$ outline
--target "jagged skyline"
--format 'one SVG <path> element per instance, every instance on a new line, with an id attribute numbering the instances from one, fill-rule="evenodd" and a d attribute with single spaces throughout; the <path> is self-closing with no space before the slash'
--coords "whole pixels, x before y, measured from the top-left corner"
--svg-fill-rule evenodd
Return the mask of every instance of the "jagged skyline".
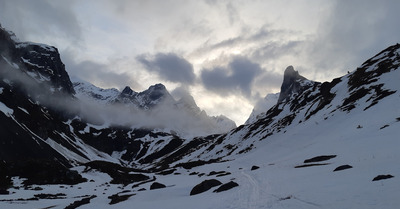
<path id="1" fill-rule="evenodd" d="M 393 1 L 341 1 L 331 2 L 309 1 L 189 1 L 84 1 L 0 1 L 0 22 L 2 26 L 15 32 L 21 40 L 50 44 L 58 48 L 68 73 L 105 88 L 114 87 L 121 89 L 127 85 L 139 92 L 156 83 L 163 83 L 172 94 L 188 90 L 194 97 L 199 106 L 211 115 L 223 114 L 236 121 L 237 125 L 242 124 L 249 116 L 254 104 L 268 93 L 274 93 L 278 91 L 283 78 L 283 71 L 289 64 L 310 80 L 325 81 L 344 74 L 355 69 L 363 60 L 382 49 L 399 41 L 400 32 L 395 26 L 399 16 L 400 3 Z"/>

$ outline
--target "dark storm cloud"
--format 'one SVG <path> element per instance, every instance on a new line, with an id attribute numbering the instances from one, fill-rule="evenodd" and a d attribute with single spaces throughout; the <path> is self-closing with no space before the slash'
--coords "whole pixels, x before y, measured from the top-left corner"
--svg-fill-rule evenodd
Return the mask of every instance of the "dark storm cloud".
<path id="1" fill-rule="evenodd" d="M 59 37 L 69 39 L 72 41 L 76 41 L 80 40 L 82 32 L 75 14 L 72 10 L 72 5 L 71 1 L 55 1 L 37 0 L 33 1 L 27 0 L 15 0 L 11 1 L 7 0 L 0 0 L 0 20 L 3 26 L 4 27 L 15 32 L 17 36 L 23 40 L 28 40 L 31 35 L 45 37 Z M 35 41 L 34 39 L 29 41 Z"/>
<path id="2" fill-rule="evenodd" d="M 185 59 L 173 53 L 158 53 L 154 56 L 140 55 L 136 58 L 148 71 L 157 73 L 160 77 L 166 80 L 173 82 L 185 84 L 193 84 L 195 80 L 195 76 L 192 64 Z"/>
<path id="3" fill-rule="evenodd" d="M 262 73 L 262 70 L 259 64 L 252 62 L 248 59 L 244 57 L 234 57 L 227 67 L 216 67 L 212 69 L 204 69 L 201 73 L 201 79 L 206 89 L 216 92 L 222 95 L 233 94 L 240 94 L 247 97 L 251 97 L 252 93 L 252 84 L 256 77 Z"/>

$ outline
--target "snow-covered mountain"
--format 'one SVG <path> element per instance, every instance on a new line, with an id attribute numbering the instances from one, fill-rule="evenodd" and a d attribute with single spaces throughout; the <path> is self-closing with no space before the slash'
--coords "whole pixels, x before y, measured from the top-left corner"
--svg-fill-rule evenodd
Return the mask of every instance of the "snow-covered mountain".
<path id="1" fill-rule="evenodd" d="M 108 89 L 103 89 L 96 86 L 86 81 L 80 79 L 76 77 L 71 77 L 71 80 L 73 84 L 74 89 L 76 93 L 75 96 L 81 100 L 86 101 L 86 100 L 95 101 L 100 104 L 105 105 L 113 101 L 115 101 L 120 94 L 119 90 L 114 88 Z"/>
<path id="2" fill-rule="evenodd" d="M 400 183 L 397 179 L 400 173 L 397 163 L 400 159 L 399 145 L 400 104 L 400 44 L 391 46 L 365 62 L 358 68 L 346 75 L 323 83 L 307 80 L 291 67 L 286 68 L 280 94 L 275 104 L 265 112 L 258 115 L 255 119 L 224 134 L 216 134 L 203 137 L 183 138 L 175 134 L 153 129 L 133 129 L 128 126 L 97 122 L 93 119 L 99 112 L 91 106 L 87 106 L 74 96 L 75 91 L 55 48 L 45 45 L 30 43 L 21 44 L 7 31 L 0 29 L 0 151 L 0 194 L 0 208 L 130 208 L 134 206 L 140 208 L 369 208 L 396 208 L 400 203 L 398 197 Z M 193 106 L 191 98 L 184 98 L 185 102 L 174 102 L 175 106 L 195 112 L 201 111 Z M 90 90 L 102 96 L 92 98 L 109 98 L 99 90 Z M 125 90 L 127 97 L 139 94 Z"/>
<path id="3" fill-rule="evenodd" d="M 165 124 L 155 125 L 155 122 L 150 122 L 151 127 L 160 128 L 164 131 L 177 133 L 182 136 L 195 136 L 225 133 L 237 127 L 235 122 L 224 116 L 208 116 L 206 112 L 200 109 L 191 95 L 185 95 L 177 101 L 172 97 L 164 85 L 158 84 L 151 86 L 146 90 L 142 92 L 135 92 L 127 85 L 121 92 L 116 89 L 103 89 L 77 78 L 73 78 L 73 85 L 76 93 L 75 96 L 79 99 L 88 103 L 92 106 L 95 105 L 107 106 L 107 108 L 121 109 L 121 103 L 125 108 L 124 116 L 129 111 L 132 115 L 129 116 L 135 118 L 138 114 L 141 117 L 150 117 L 157 121 L 161 119 L 176 121 L 171 127 Z M 144 125 L 144 121 L 139 121 L 139 127 Z M 124 124 L 130 120 L 123 120 Z M 149 122 L 149 118 L 145 119 Z"/>

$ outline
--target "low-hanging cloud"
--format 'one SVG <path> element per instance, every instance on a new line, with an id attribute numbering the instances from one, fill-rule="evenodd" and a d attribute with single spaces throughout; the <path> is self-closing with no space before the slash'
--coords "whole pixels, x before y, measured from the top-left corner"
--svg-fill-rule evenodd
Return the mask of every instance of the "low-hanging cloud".
<path id="1" fill-rule="evenodd" d="M 204 85 L 206 89 L 213 91 L 221 95 L 234 94 L 240 94 L 247 97 L 251 97 L 252 93 L 252 85 L 256 77 L 262 73 L 262 69 L 259 64 L 255 63 L 251 61 L 245 57 L 238 56 L 233 58 L 229 64 L 225 67 L 216 67 L 212 69 L 204 69 L 201 73 L 201 80 Z"/>
<path id="2" fill-rule="evenodd" d="M 177 83 L 186 84 L 193 84 L 196 77 L 194 73 L 193 66 L 190 62 L 174 53 L 158 53 L 154 56 L 144 55 L 140 55 L 136 58 L 148 71 L 157 73 L 160 77 L 166 80 Z"/>
<path id="3" fill-rule="evenodd" d="M 105 127 L 122 126 L 133 129 L 140 128 L 148 128 L 166 132 L 177 132 L 183 137 L 190 137 L 206 135 L 221 132 L 217 126 L 217 121 L 201 115 L 199 116 L 188 110 L 176 108 L 175 103 L 170 103 L 166 101 L 160 103 L 156 106 L 149 110 L 138 109 L 132 106 L 117 102 L 104 105 L 89 97 L 78 99 L 72 95 L 67 93 L 56 91 L 54 94 L 51 89 L 54 89 L 51 82 L 39 82 L 28 74 L 24 66 L 20 65 L 16 68 L 17 64 L 8 62 L 13 59 L 0 55 L 0 77 L 6 85 L 12 86 L 22 90 L 32 99 L 38 104 L 57 111 L 71 117 L 78 117 L 89 124 L 100 125 Z M 188 92 L 180 92 L 184 94 Z"/>

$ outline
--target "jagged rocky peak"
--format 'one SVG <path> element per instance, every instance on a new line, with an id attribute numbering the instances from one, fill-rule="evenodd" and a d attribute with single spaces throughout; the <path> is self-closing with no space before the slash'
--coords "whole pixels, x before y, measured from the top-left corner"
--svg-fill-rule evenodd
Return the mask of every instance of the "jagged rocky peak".
<path id="1" fill-rule="evenodd" d="M 150 86 L 148 89 L 140 93 L 141 95 L 145 95 L 146 99 L 150 100 L 151 101 L 156 101 L 168 99 L 169 100 L 173 99 L 166 88 L 163 84 L 157 84 Z"/>
<path id="2" fill-rule="evenodd" d="M 136 93 L 136 92 L 132 90 L 129 86 L 126 86 L 121 93 L 121 94 L 128 95 L 135 95 Z"/>
<path id="3" fill-rule="evenodd" d="M 293 66 L 288 66 L 285 71 L 284 73 L 284 77 L 283 82 L 281 86 L 281 89 L 278 101 L 278 103 L 281 103 L 284 99 L 288 98 L 293 94 L 299 92 L 302 88 L 307 82 L 304 83 L 303 81 L 310 81 L 304 77 L 300 75 L 298 71 L 295 71 Z"/>
<path id="4" fill-rule="evenodd" d="M 140 108 L 147 109 L 151 109 L 161 103 L 171 103 L 171 104 L 175 103 L 175 101 L 166 88 L 163 84 L 156 84 L 151 86 L 146 90 L 142 92 L 136 92 L 132 90 L 129 86 L 126 86 L 120 94 L 115 100 L 114 102 L 120 102 L 126 104 L 132 104 L 137 107 Z"/>

